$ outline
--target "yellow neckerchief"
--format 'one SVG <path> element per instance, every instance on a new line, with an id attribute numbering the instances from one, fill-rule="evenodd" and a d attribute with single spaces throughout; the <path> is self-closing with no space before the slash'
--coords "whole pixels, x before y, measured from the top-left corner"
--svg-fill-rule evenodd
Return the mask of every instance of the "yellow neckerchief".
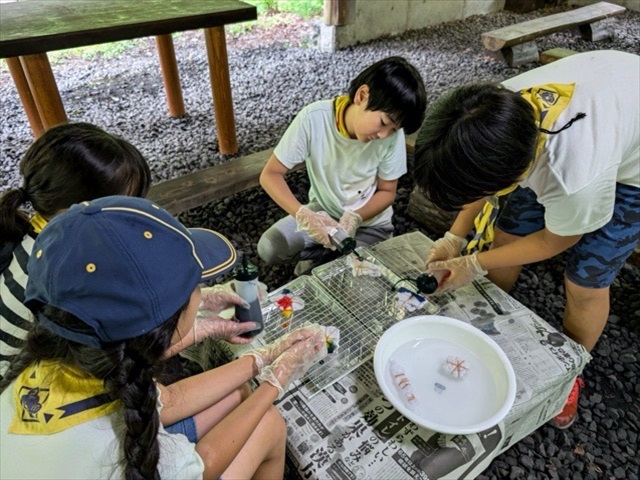
<path id="1" fill-rule="evenodd" d="M 104 387 L 104 381 L 86 375 L 77 369 L 54 361 L 47 360 L 32 364 L 17 377 L 13 390 L 13 397 L 15 408 L 14 416 L 9 429 L 9 433 L 42 435 L 56 433 L 77 425 L 111 413 L 121 405 L 119 401 L 111 401 Z"/>
<path id="2" fill-rule="evenodd" d="M 344 96 L 339 96 L 334 99 L 334 108 L 336 120 L 337 127 L 340 133 L 347 138 L 351 138 L 347 130 L 345 120 L 345 115 L 347 107 L 350 105 L 349 97 L 346 95 L 342 95 Z"/>
<path id="3" fill-rule="evenodd" d="M 538 128 L 549 130 L 569 103 L 572 97 L 575 87 L 575 83 L 570 84 L 548 84 L 521 90 L 520 94 L 534 109 L 536 118 L 538 118 Z M 474 226 L 475 230 L 474 237 L 467 245 L 466 250 L 470 252 L 477 247 L 480 252 L 494 240 L 494 224 L 497 217 L 499 206 L 499 197 L 506 195 L 517 188 L 518 182 L 489 197 L 484 205 L 482 210 L 474 220 Z M 534 160 L 539 156 L 544 146 L 547 136 L 545 132 L 539 132 L 537 140 Z M 523 179 L 527 175 L 528 169 L 523 175 Z"/>
<path id="4" fill-rule="evenodd" d="M 44 227 L 45 227 L 48 222 L 47 221 L 41 214 L 37 213 L 30 219 L 30 223 L 33 228 L 35 233 L 40 233 Z"/>

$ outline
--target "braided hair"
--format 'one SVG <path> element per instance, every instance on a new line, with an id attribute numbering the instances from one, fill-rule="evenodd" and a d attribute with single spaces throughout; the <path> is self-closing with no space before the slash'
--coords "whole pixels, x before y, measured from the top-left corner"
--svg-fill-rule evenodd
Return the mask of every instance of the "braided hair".
<path id="1" fill-rule="evenodd" d="M 166 350 L 170 347 L 172 336 L 177 327 L 180 315 L 189 302 L 162 324 L 141 336 L 119 342 L 113 342 L 99 349 L 68 340 L 34 323 L 19 354 L 14 357 L 5 376 L 0 382 L 0 394 L 17 378 L 20 373 L 36 361 L 53 360 L 77 368 L 89 376 L 104 380 L 104 385 L 112 400 L 120 400 L 124 409 L 125 435 L 120 440 L 123 451 L 123 466 L 126 480 L 160 479 L 157 467 L 160 456 L 160 450 L 157 438 L 160 420 L 157 408 L 158 395 L 154 377 L 161 367 Z M 70 329 L 81 330 L 88 327 L 75 316 L 51 306 L 43 305 L 35 309 L 55 323 Z"/>
<path id="2" fill-rule="evenodd" d="M 152 181 L 149 167 L 141 152 L 124 139 L 108 133 L 96 126 L 88 123 L 69 123 L 50 128 L 30 146 L 19 165 L 19 170 L 23 180 L 22 187 L 8 190 L 0 198 L 0 238 L 6 241 L 18 242 L 30 232 L 29 218 L 20 208 L 29 201 L 35 211 L 48 218 L 76 203 L 109 195 L 124 195 L 145 197 Z"/>

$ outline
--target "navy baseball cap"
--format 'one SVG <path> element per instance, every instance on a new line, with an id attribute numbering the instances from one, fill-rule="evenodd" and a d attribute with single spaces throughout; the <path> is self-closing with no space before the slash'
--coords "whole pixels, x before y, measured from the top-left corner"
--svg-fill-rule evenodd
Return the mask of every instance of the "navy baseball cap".
<path id="1" fill-rule="evenodd" d="M 35 319 L 44 327 L 67 339 L 99 348 L 105 344 L 133 338 L 152 330 L 166 321 L 186 303 L 198 283 L 215 278 L 229 271 L 236 264 L 236 251 L 228 239 L 214 231 L 203 229 L 187 229 L 168 212 L 147 199 L 123 196 L 110 196 L 74 205 L 67 211 L 53 218 L 38 236 L 28 263 L 28 279 L 24 303 L 35 312 L 40 304 L 50 305 L 74 315 L 89 327 L 81 332 L 62 327 L 38 312 Z"/>

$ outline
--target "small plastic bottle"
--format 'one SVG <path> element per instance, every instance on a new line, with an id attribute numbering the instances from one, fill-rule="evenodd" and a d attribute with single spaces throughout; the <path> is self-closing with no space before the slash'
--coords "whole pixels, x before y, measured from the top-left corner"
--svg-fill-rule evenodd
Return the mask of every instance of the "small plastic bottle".
<path id="1" fill-rule="evenodd" d="M 240 306 L 236 306 L 235 311 L 235 316 L 238 321 L 243 322 L 252 321 L 259 324 L 259 328 L 246 333 L 241 336 L 246 337 L 252 337 L 258 334 L 263 330 L 264 326 L 258 293 L 258 280 L 259 274 L 258 269 L 254 264 L 250 263 L 246 255 L 243 255 L 241 264 L 234 269 L 234 276 L 236 293 L 250 305 L 250 309 L 246 309 Z"/>

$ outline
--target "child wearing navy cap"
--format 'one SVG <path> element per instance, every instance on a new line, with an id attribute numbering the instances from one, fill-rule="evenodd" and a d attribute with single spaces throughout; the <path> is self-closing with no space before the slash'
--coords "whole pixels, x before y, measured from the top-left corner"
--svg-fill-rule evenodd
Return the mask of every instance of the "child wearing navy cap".
<path id="1" fill-rule="evenodd" d="M 162 388 L 154 377 L 174 345 L 193 335 L 194 322 L 201 299 L 199 283 L 227 273 L 237 259 L 229 240 L 210 230 L 185 228 L 170 214 L 146 199 L 113 195 L 77 205 L 52 219 L 36 240 L 28 265 L 29 279 L 26 290 L 26 304 L 36 320 L 19 354 L 14 358 L 0 385 L 0 446 L 2 478 L 226 478 L 283 477 L 286 430 L 282 418 L 271 404 L 288 384 L 326 354 L 324 336 L 317 326 L 306 327 L 221 367 Z M 161 425 L 160 412 L 168 422 L 194 416 L 199 440 L 194 445 L 182 435 L 168 433 Z M 256 375 L 262 384 L 247 396 L 245 383 Z"/>

